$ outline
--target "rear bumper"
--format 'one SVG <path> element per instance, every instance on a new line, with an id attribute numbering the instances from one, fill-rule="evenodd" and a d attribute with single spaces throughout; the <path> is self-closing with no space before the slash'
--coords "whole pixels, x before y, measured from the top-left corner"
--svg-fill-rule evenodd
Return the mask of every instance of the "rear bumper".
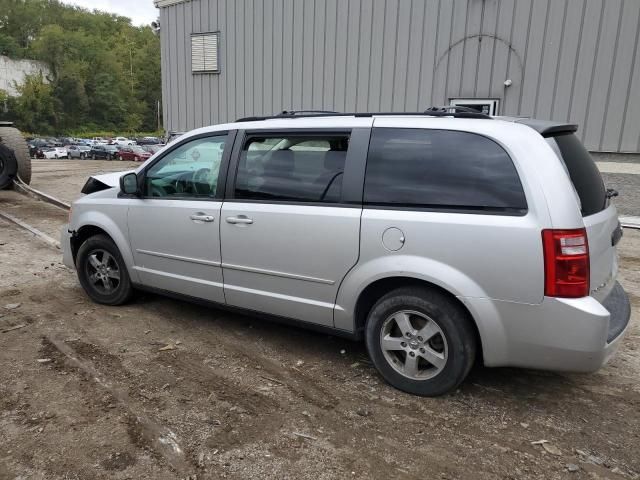
<path id="1" fill-rule="evenodd" d="M 622 286 L 618 282 L 601 303 L 592 297 L 575 299 L 545 298 L 541 304 L 530 305 L 484 299 L 462 299 L 479 321 L 485 365 L 490 366 L 509 366 L 561 371 L 589 372 L 597 370 L 605 364 L 615 352 L 629 325 L 631 309 L 628 297 Z"/>
<path id="2" fill-rule="evenodd" d="M 73 259 L 71 244 L 72 236 L 68 229 L 68 225 L 64 225 L 61 230 L 61 236 L 60 240 L 61 248 L 63 255 L 63 261 L 64 265 L 72 269 L 75 269 L 75 265 Z"/>
<path id="3" fill-rule="evenodd" d="M 617 282 L 609 295 L 605 299 L 602 304 L 610 313 L 609 325 L 607 343 L 610 343 L 619 338 L 626 329 L 629 323 L 631 312 L 631 308 L 629 299 L 621 284 Z"/>

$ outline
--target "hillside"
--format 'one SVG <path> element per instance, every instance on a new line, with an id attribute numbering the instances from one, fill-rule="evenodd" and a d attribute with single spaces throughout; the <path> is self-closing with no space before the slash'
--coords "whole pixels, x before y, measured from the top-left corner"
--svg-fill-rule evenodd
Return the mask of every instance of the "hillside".
<path id="1" fill-rule="evenodd" d="M 150 27 L 134 27 L 128 18 L 62 4 L 56 0 L 0 0 L 0 54 L 15 59 L 30 59 L 44 61 L 51 71 L 46 79 L 38 74 L 28 76 L 24 84 L 17 87 L 18 95 L 11 96 L 0 90 L 0 102 L 6 105 L 6 111 L 0 113 L 1 118 L 13 119 L 22 130 L 44 134 L 62 133 L 81 130 L 133 131 L 148 131 L 157 129 L 157 105 L 161 98 L 160 69 L 160 41 Z"/>

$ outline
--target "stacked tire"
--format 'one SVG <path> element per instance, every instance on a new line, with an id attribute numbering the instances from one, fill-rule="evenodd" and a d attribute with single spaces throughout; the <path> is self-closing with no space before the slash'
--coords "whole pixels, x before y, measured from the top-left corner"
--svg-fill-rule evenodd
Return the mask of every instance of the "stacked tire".
<path id="1" fill-rule="evenodd" d="M 17 175 L 24 183 L 29 184 L 31 180 L 31 160 L 28 146 L 19 130 L 15 128 L 7 126 L 0 126 L 0 143 L 13 152 L 13 157 L 17 166 Z M 2 185 L 3 179 L 5 174 L 0 169 L 0 188 L 5 188 L 7 185 Z M 5 160 L 5 170 L 12 163 L 11 160 Z M 15 172 L 13 176 L 9 181 L 9 185 L 15 176 Z M 6 157 L 6 150 L 2 148 L 4 154 Z"/>
<path id="2" fill-rule="evenodd" d="M 10 186 L 18 171 L 18 166 L 16 157 L 11 149 L 0 143 L 0 190 Z"/>

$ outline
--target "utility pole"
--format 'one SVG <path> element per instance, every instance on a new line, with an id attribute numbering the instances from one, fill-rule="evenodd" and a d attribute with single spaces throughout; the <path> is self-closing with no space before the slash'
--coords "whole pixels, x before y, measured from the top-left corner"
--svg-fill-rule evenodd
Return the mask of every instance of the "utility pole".
<path id="1" fill-rule="evenodd" d="M 129 44 L 130 62 L 130 75 L 131 91 L 132 95 L 134 92 L 134 84 L 133 69 L 132 50 L 132 43 Z"/>

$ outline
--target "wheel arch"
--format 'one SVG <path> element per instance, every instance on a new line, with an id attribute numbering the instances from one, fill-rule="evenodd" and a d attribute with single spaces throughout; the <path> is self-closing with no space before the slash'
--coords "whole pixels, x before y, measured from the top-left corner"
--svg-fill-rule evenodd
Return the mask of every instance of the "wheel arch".
<path id="1" fill-rule="evenodd" d="M 108 237 L 113 241 L 113 238 L 103 229 L 97 226 L 93 225 L 84 225 L 76 231 L 74 236 L 71 239 L 71 247 L 73 260 L 75 265 L 78 251 L 80 247 L 85 241 L 94 236 L 99 235 L 104 235 Z"/>
<path id="2" fill-rule="evenodd" d="M 375 303 L 384 295 L 389 292 L 402 287 L 421 287 L 436 291 L 447 297 L 464 311 L 474 332 L 478 348 L 478 359 L 483 359 L 482 343 L 482 336 L 475 318 L 464 302 L 450 291 L 441 286 L 423 279 L 409 276 L 390 276 L 374 280 L 364 288 L 359 294 L 355 304 L 354 315 L 353 319 L 354 323 L 355 333 L 358 338 L 362 338 L 368 315 Z"/>
<path id="3" fill-rule="evenodd" d="M 96 235 L 103 234 L 110 238 L 116 245 L 121 254 L 127 268 L 129 275 L 134 283 L 138 281 L 137 274 L 134 268 L 133 256 L 127 239 L 115 222 L 104 214 L 96 212 L 87 212 L 81 214 L 75 223 L 81 226 L 74 231 L 71 242 L 73 259 L 75 263 L 78 250 L 84 241 L 92 236 Z"/>

